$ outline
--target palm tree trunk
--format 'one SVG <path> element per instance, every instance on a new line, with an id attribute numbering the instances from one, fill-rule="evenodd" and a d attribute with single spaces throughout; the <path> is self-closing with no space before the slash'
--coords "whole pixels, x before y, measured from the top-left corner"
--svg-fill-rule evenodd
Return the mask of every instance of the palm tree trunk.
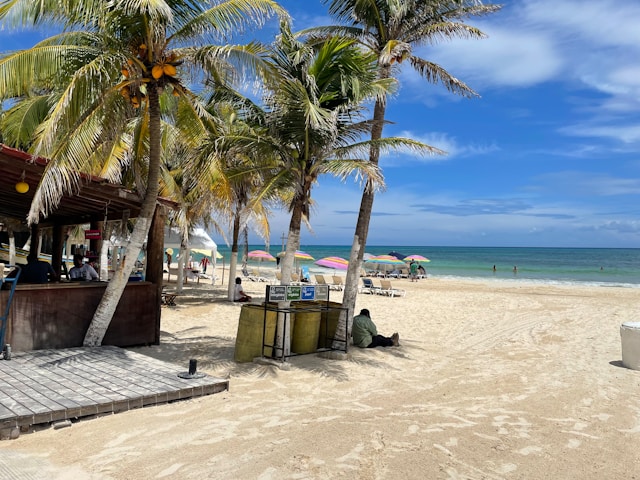
<path id="1" fill-rule="evenodd" d="M 346 313 L 340 317 L 336 331 L 336 340 L 347 341 L 343 336 L 345 331 L 346 322 L 348 322 L 348 332 L 351 332 L 351 320 L 354 312 L 360 278 L 359 275 L 365 250 L 375 193 L 371 182 L 367 181 L 363 193 L 349 261 L 349 265 L 346 277 L 342 306 L 348 309 Z M 377 99 L 374 109 L 371 137 L 374 141 L 382 138 L 386 106 L 386 101 Z M 379 146 L 374 144 L 370 150 L 370 162 L 377 166 L 379 162 L 380 150 Z M 333 348 L 338 348 L 344 344 L 336 341 Z M 385 78 L 389 75 L 383 71 L 380 77 Z"/>
<path id="2" fill-rule="evenodd" d="M 84 338 L 83 346 L 97 346 L 101 345 L 127 283 L 136 261 L 149 232 L 155 209 L 159 188 L 159 180 L 161 153 L 161 139 L 160 106 L 158 93 L 156 84 L 150 83 L 148 87 L 149 129 L 149 162 L 148 181 L 140 213 L 136 221 L 135 226 L 125 249 L 124 258 L 107 287 Z"/>
<path id="3" fill-rule="evenodd" d="M 305 196 L 301 196 L 294 200 L 294 205 L 290 222 L 285 255 L 281 261 L 281 285 L 289 285 L 291 280 L 291 274 L 293 270 L 295 251 L 299 248 L 300 240 L 300 229 L 302 217 L 302 210 Z M 285 330 L 285 313 L 279 312 L 277 317 L 276 346 L 275 352 L 276 358 L 290 354 L 290 348 L 291 340 L 290 335 L 292 318 L 289 315 L 288 326 Z M 286 301 L 278 303 L 278 309 L 288 309 L 290 306 L 290 302 Z"/>
<path id="4" fill-rule="evenodd" d="M 234 216 L 232 238 L 232 242 L 229 274 L 228 291 L 228 297 L 229 301 L 234 301 L 235 287 L 235 280 L 237 267 L 238 247 L 238 243 L 240 228 L 240 214 L 237 210 Z"/>
<path id="5" fill-rule="evenodd" d="M 187 265 L 188 249 L 183 240 L 181 240 L 180 251 L 178 256 L 178 260 L 176 282 L 176 291 L 180 294 L 183 290 L 184 280 L 185 282 L 184 275 L 185 269 Z"/>

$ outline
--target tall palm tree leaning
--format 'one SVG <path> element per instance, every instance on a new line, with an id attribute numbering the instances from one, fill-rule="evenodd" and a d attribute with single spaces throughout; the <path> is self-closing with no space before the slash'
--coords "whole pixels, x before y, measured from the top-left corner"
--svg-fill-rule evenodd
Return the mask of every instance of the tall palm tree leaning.
<path id="1" fill-rule="evenodd" d="M 457 38 L 485 38 L 484 34 L 478 29 L 463 23 L 465 18 L 490 14 L 499 10 L 500 5 L 484 5 L 478 0 L 321 0 L 329 6 L 329 13 L 340 22 L 340 26 L 317 27 L 301 32 L 307 34 L 347 36 L 356 40 L 377 57 L 379 79 L 396 78 L 401 65 L 405 61 L 424 78 L 431 83 L 442 83 L 449 91 L 468 97 L 476 95 L 470 87 L 451 75 L 440 66 L 416 55 L 412 48 L 434 43 L 439 40 Z M 360 266 L 362 262 L 367 238 L 375 191 L 368 182 L 364 189 L 353 241 L 343 300 L 343 305 L 353 312 L 357 294 Z M 385 96 L 375 102 L 371 132 L 372 145 L 368 156 L 372 164 L 378 165 L 380 154 L 379 144 L 375 141 L 382 137 L 387 101 Z M 338 332 L 346 331 L 339 326 Z"/>
<path id="2" fill-rule="evenodd" d="M 264 80 L 268 93 L 265 99 L 267 136 L 253 140 L 256 151 L 276 152 L 280 165 L 267 167 L 273 170 L 266 183 L 264 192 L 280 189 L 293 190 L 288 208 L 291 213 L 285 257 L 281 260 L 282 284 L 289 284 L 293 270 L 295 250 L 299 248 L 301 224 L 309 221 L 312 204 L 311 191 L 320 176 L 329 174 L 344 180 L 353 175 L 365 179 L 373 187 L 383 185 L 383 179 L 377 165 L 363 159 L 371 144 L 366 138 L 370 129 L 369 122 L 362 121 L 365 101 L 383 97 L 397 83 L 392 79 L 379 79 L 376 73 L 375 57 L 361 49 L 353 39 L 334 37 L 313 45 L 299 40 L 290 31 L 288 25 L 283 24 L 271 58 L 278 74 L 275 81 Z M 377 139 L 378 146 L 385 149 L 404 148 L 420 153 L 431 153 L 434 149 L 419 142 L 403 138 Z M 287 335 L 279 317 L 277 339 L 278 352 L 288 353 Z"/>
<path id="3" fill-rule="evenodd" d="M 196 106 L 194 97 L 180 78 L 178 71 L 182 64 L 208 74 L 220 62 L 235 57 L 233 48 L 211 46 L 208 41 L 258 22 L 275 14 L 286 16 L 286 12 L 272 0 L 229 0 L 215 5 L 207 1 L 170 0 L 151 2 L 139 0 L 71 0 L 63 2 L 56 0 L 2 0 L 0 4 L 0 21 L 7 25 L 59 25 L 65 32 L 40 43 L 28 50 L 9 54 L 0 59 L 0 99 L 18 99 L 40 89 L 58 95 L 57 101 L 39 128 L 31 150 L 33 154 L 49 157 L 51 161 L 37 189 L 28 218 L 29 223 L 37 223 L 59 200 L 63 193 L 73 191 L 78 181 L 77 173 L 85 168 L 94 151 L 106 151 L 104 144 L 118 145 L 122 143 L 123 119 L 131 119 L 131 109 L 146 120 L 141 140 L 127 155 L 142 155 L 148 159 L 148 174 L 142 192 L 142 208 L 126 248 L 124 261 L 110 282 L 92 320 L 84 340 L 86 346 L 100 345 L 108 327 L 149 230 L 158 195 L 161 153 L 161 96 L 175 95 L 183 104 L 183 118 L 188 117 L 193 137 L 203 135 L 201 110 Z M 250 53 L 240 48 L 238 56 Z M 192 42 L 198 46 L 187 47 Z"/>

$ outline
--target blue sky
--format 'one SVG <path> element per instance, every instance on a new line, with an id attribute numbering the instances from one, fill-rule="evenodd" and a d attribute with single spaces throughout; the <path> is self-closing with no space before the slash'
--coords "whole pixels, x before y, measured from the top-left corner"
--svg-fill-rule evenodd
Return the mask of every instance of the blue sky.
<path id="1" fill-rule="evenodd" d="M 480 93 L 480 98 L 464 99 L 447 92 L 443 87 L 426 83 L 404 64 L 400 77 L 401 89 L 389 102 L 385 136 L 407 135 L 449 152 L 446 156 L 415 158 L 400 154 L 381 159 L 388 189 L 376 196 L 368 245 L 639 247 L 640 139 L 640 4 L 635 0 L 507 0 L 501 12 L 469 22 L 486 32 L 488 39 L 449 42 L 416 50 L 422 56 L 439 64 Z M 352 182 L 341 183 L 324 176 L 314 190 L 315 207 L 311 218 L 312 232 L 302 230 L 302 244 L 351 244 L 361 195 L 360 186 Z M 295 30 L 331 22 L 319 0 L 284 0 L 279 2 L 292 13 Z M 0 31 L 0 51 L 27 46 L 34 41 L 34 34 L 22 35 Z M 271 244 L 278 245 L 289 223 L 285 212 L 273 215 Z M 257 236 L 251 235 L 250 243 L 264 243 Z M 224 243 L 219 235 L 212 236 L 219 243 Z M 260 37 L 273 29 L 273 24 Z"/>
<path id="2" fill-rule="evenodd" d="M 457 41 L 419 49 L 420 55 L 441 65 L 480 94 L 480 98 L 464 99 L 449 93 L 441 86 L 428 84 L 403 65 L 401 90 L 390 102 L 386 117 L 395 124 L 385 127 L 385 135 L 407 135 L 449 152 L 445 157 L 412 158 L 405 156 L 388 157 L 382 160 L 388 190 L 376 196 L 368 245 L 639 247 L 640 139 L 640 4 L 635 0 L 514 0 L 504 2 L 500 13 L 469 21 L 490 36 L 483 40 Z M 312 221 L 313 233 L 303 232 L 303 244 L 351 244 L 361 194 L 357 186 L 323 179 L 313 193 L 317 204 Z M 330 22 L 319 0 L 290 0 L 281 2 L 292 14 L 296 29 Z M 273 222 L 273 243 L 286 228 L 289 219 L 277 217 Z"/>

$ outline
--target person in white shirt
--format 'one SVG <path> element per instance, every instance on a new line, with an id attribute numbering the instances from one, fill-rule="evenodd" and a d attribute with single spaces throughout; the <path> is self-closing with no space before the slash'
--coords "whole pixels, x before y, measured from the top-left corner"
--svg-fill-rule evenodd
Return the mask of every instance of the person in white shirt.
<path id="1" fill-rule="evenodd" d="M 69 275 L 72 280 L 83 280 L 87 281 L 98 280 L 99 277 L 96 271 L 91 265 L 83 263 L 84 256 L 80 254 L 74 254 L 74 267 L 70 268 Z"/>
<path id="2" fill-rule="evenodd" d="M 251 300 L 251 296 L 247 295 L 243 290 L 241 283 L 242 281 L 240 277 L 237 277 L 235 281 L 234 300 L 236 302 L 247 302 Z"/>

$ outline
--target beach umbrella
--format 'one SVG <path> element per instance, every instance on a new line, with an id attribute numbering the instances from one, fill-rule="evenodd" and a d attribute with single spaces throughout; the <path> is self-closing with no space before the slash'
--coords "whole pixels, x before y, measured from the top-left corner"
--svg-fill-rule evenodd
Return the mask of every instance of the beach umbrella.
<path id="1" fill-rule="evenodd" d="M 274 257 L 269 253 L 263 250 L 254 250 L 249 252 L 248 252 L 247 256 L 249 259 L 256 260 L 260 262 L 265 261 L 274 261 L 277 259 Z M 259 271 L 259 266 L 258 268 L 258 273 Z"/>
<path id="2" fill-rule="evenodd" d="M 295 270 L 298 271 L 298 262 L 299 260 L 304 261 L 309 261 L 316 260 L 311 255 L 303 251 L 297 250 L 296 250 L 294 254 L 295 266 Z M 278 258 L 282 258 L 286 255 L 286 251 L 282 251 L 277 254 Z"/>
<path id="3" fill-rule="evenodd" d="M 406 267 L 405 263 L 394 256 L 388 255 L 379 255 L 369 259 L 365 262 L 368 266 L 380 271 L 388 271 L 396 269 L 401 269 Z"/>
<path id="4" fill-rule="evenodd" d="M 303 251 L 297 250 L 296 250 L 294 254 L 294 259 L 299 260 L 314 260 L 314 257 L 313 257 L 309 254 Z M 277 254 L 277 257 L 282 258 L 286 255 L 286 251 L 282 251 Z"/>
<path id="5" fill-rule="evenodd" d="M 303 251 L 297 250 L 296 251 L 293 257 L 297 260 L 307 260 L 311 261 L 315 259 L 313 257 L 309 254 Z"/>
<path id="6" fill-rule="evenodd" d="M 396 257 L 391 255 L 379 255 L 371 258 L 366 261 L 373 263 L 381 264 L 398 265 L 406 265 L 403 261 Z"/>
<path id="7" fill-rule="evenodd" d="M 263 260 L 271 261 L 275 261 L 276 259 L 269 253 L 263 250 L 254 250 L 249 252 L 248 252 L 247 256 L 251 259 L 262 261 Z"/>
<path id="8" fill-rule="evenodd" d="M 415 254 L 416 255 L 410 255 L 404 258 L 404 260 L 405 262 L 413 260 L 413 261 L 422 262 L 430 262 L 430 260 L 424 256 Z"/>
<path id="9" fill-rule="evenodd" d="M 388 256 L 392 256 L 396 258 L 396 259 L 403 260 L 405 259 L 406 255 L 396 251 L 392 251 L 387 254 Z"/>
<path id="10" fill-rule="evenodd" d="M 205 256 L 210 257 L 212 252 L 209 250 L 198 248 L 194 248 L 190 250 L 192 251 L 191 252 L 197 253 Z M 215 255 L 216 259 L 221 259 L 223 258 L 222 254 L 220 254 L 217 250 Z"/>
<path id="11" fill-rule="evenodd" d="M 318 260 L 314 262 L 316 265 L 324 267 L 342 270 L 347 270 L 349 262 L 344 258 L 332 256 L 333 257 L 326 257 Z"/>

